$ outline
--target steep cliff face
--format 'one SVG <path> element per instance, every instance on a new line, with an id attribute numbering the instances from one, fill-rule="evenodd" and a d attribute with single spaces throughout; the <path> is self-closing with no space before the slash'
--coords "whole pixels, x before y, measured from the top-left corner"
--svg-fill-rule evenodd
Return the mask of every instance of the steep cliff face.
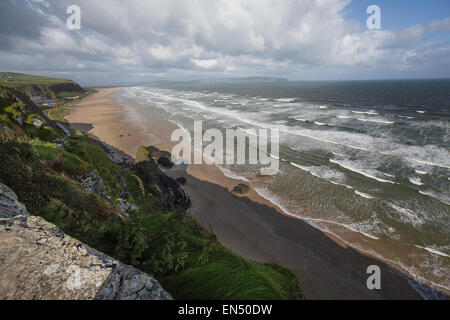
<path id="1" fill-rule="evenodd" d="M 0 183 L 0 299 L 32 299 L 45 300 L 49 299 L 104 300 L 167 300 L 172 298 L 159 284 L 155 279 L 133 267 L 124 264 L 89 247 L 67 235 L 54 225 L 50 224 L 40 217 L 30 216 L 25 207 L 19 202 L 14 192 L 6 186 Z"/>
<path id="2" fill-rule="evenodd" d="M 18 90 L 26 95 L 33 100 L 38 101 L 46 100 L 50 99 L 54 100 L 59 98 L 72 97 L 84 94 L 85 90 L 75 82 L 70 80 L 64 79 L 52 78 L 30 75 L 14 73 L 0 73 L 0 85 Z"/>

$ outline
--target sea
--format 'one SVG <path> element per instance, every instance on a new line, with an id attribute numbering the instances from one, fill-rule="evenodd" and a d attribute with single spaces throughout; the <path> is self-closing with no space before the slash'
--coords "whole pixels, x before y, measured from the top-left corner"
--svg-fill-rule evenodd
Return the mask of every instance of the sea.
<path id="1" fill-rule="evenodd" d="M 436 297 L 436 290 L 450 293 L 450 80 L 392 80 L 386 81 L 366 81 L 197 84 L 193 83 L 171 84 L 122 88 L 118 94 L 120 99 L 134 102 L 124 104 L 133 118 L 145 128 L 145 119 L 151 111 L 189 131 L 193 131 L 194 121 L 202 120 L 204 129 L 237 129 L 246 132 L 252 129 L 280 129 L 280 171 L 270 179 L 259 179 L 260 167 L 253 165 L 219 165 L 224 175 L 246 181 L 263 197 L 277 205 L 288 215 L 301 219 L 361 251 L 385 261 L 413 279 L 410 283 L 426 298 Z"/>

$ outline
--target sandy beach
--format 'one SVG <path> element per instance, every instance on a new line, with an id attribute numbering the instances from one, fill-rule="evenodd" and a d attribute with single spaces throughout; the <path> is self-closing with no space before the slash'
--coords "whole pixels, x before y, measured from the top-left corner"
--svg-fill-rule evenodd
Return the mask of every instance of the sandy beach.
<path id="1" fill-rule="evenodd" d="M 420 295 L 410 286 L 408 277 L 379 260 L 359 252 L 301 220 L 286 216 L 279 208 L 253 191 L 244 197 L 236 197 L 229 191 L 242 181 L 226 177 L 216 166 L 197 165 L 195 166 L 179 166 L 165 172 L 175 178 L 182 176 L 186 178 L 188 182 L 184 188 L 193 201 L 192 215 L 207 228 L 212 230 L 223 245 L 246 258 L 261 262 L 278 264 L 288 268 L 296 274 L 303 292 L 308 299 L 421 299 Z M 170 152 L 173 143 L 169 141 L 172 131 L 178 127 L 171 122 L 160 119 L 156 115 L 148 123 L 149 130 L 144 133 L 131 122 L 127 121 L 126 111 L 112 96 L 118 88 L 101 89 L 80 103 L 70 107 L 70 114 L 67 118 L 73 128 L 93 135 L 102 141 L 133 157 L 140 145 L 151 145 Z M 382 290 L 370 291 L 366 285 L 368 275 L 365 270 L 372 265 L 377 265 L 381 268 Z"/>

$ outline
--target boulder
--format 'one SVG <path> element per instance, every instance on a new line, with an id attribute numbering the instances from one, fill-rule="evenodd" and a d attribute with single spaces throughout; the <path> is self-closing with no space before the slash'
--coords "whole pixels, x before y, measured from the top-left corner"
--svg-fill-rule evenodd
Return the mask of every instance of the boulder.
<path id="1" fill-rule="evenodd" d="M 20 203 L 15 193 L 9 188 L 5 184 L 0 183 L 0 218 L 9 218 L 17 216 L 30 216 L 25 207 L 25 206 Z"/>
<path id="2" fill-rule="evenodd" d="M 175 180 L 178 184 L 185 186 L 183 185 L 186 185 L 187 181 L 187 179 L 183 177 L 180 177 Z"/>
<path id="3" fill-rule="evenodd" d="M 55 139 L 52 143 L 59 148 L 64 148 L 62 147 L 66 146 L 70 145 L 68 141 L 64 139 Z"/>
<path id="4" fill-rule="evenodd" d="M 169 158 L 164 157 L 160 157 L 158 160 L 158 164 L 162 166 L 164 168 L 169 169 L 173 168 L 174 164 Z"/>
<path id="5" fill-rule="evenodd" d="M 75 178 L 82 184 L 84 190 L 89 193 L 94 193 L 98 195 L 103 198 L 108 200 L 108 197 L 106 193 L 103 181 L 100 176 L 98 172 L 98 171 L 95 170 L 91 172 Z"/>
<path id="6" fill-rule="evenodd" d="M 232 193 L 236 195 L 245 195 L 249 193 L 250 191 L 250 187 L 248 185 L 244 184 L 239 184 L 239 185 L 234 188 L 233 187 Z"/>

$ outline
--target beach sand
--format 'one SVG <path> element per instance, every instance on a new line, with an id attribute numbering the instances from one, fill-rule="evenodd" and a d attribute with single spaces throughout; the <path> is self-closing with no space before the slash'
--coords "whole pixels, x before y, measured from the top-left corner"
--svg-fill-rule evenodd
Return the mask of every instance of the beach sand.
<path id="1" fill-rule="evenodd" d="M 192 215 L 206 228 L 213 231 L 222 244 L 236 253 L 258 262 L 278 264 L 288 268 L 296 274 L 306 299 L 421 299 L 421 297 L 409 284 L 410 278 L 379 260 L 364 254 L 352 248 L 301 220 L 284 215 L 281 209 L 253 191 L 244 197 L 238 197 L 231 194 L 230 190 L 243 181 L 227 178 L 216 166 L 197 165 L 193 166 L 179 166 L 164 172 L 175 178 L 182 176 L 186 178 L 188 182 L 184 188 L 193 201 Z M 133 157 L 140 145 L 151 145 L 170 152 L 173 145 L 170 141 L 171 132 L 178 127 L 174 123 L 161 119 L 156 115 L 145 124 L 148 129 L 144 132 L 127 119 L 125 111 L 112 96 L 118 89 L 108 88 L 88 97 L 81 103 L 70 107 L 70 114 L 67 118 L 73 128 L 92 134 L 102 141 Z M 366 283 L 368 276 L 366 270 L 371 264 L 381 267 L 381 290 L 368 290 Z"/>

